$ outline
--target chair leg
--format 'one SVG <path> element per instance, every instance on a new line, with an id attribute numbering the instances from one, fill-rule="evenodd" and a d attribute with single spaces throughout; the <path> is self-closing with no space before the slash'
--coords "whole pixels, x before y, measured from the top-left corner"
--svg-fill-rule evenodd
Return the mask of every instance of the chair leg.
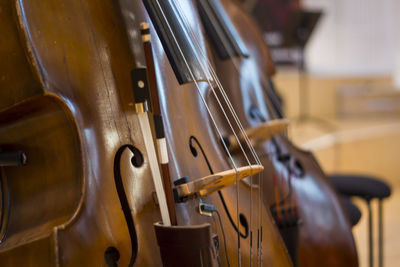
<path id="1" fill-rule="evenodd" d="M 379 199 L 378 205 L 379 221 L 378 220 L 379 226 L 379 242 L 378 246 L 379 252 L 378 250 L 379 263 L 379 267 L 383 267 L 383 214 L 382 203 L 382 199 Z"/>
<path id="2" fill-rule="evenodd" d="M 373 249 L 373 228 L 372 215 L 372 211 L 371 206 L 370 199 L 367 200 L 368 212 L 368 226 L 369 244 L 369 267 L 373 267 L 373 254 L 374 256 Z"/>

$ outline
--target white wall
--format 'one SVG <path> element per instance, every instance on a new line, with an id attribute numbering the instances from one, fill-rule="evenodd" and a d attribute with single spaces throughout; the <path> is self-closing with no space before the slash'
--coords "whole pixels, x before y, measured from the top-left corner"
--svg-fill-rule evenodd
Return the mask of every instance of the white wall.
<path id="1" fill-rule="evenodd" d="M 396 13 L 395 18 L 395 46 L 395 62 L 393 72 L 393 79 L 395 87 L 399 90 L 400 90 L 400 1 L 396 0 L 395 3 L 394 9 L 394 13 Z"/>
<path id="2" fill-rule="evenodd" d="M 400 39 L 394 35 L 399 35 L 400 27 L 400 5 L 399 0 L 303 0 L 303 4 L 306 8 L 317 9 L 322 9 L 325 13 L 307 48 L 307 62 L 309 70 L 315 74 L 333 76 L 346 76 L 389 75 L 396 73 L 400 84 L 400 49 L 394 50 L 400 47 Z"/>

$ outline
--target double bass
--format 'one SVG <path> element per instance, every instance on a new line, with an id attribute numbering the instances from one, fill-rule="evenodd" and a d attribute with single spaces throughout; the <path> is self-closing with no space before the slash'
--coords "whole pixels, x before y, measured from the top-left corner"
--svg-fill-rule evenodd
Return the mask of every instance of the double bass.
<path id="1" fill-rule="evenodd" d="M 155 237 L 153 226 L 150 222 L 160 220 L 159 209 L 155 206 L 151 193 L 154 189 L 142 132 L 133 106 L 130 71 L 135 65 L 118 8 L 110 1 L 42 1 L 39 6 L 36 1 L 1 1 L 1 24 L 5 28 L 7 37 L 1 43 L 1 65 L 0 129 L 1 151 L 12 155 L 21 150 L 27 159 L 19 166 L 2 166 L 1 204 L 2 236 L 0 247 L 0 262 L 2 266 L 113 266 L 116 261 L 122 266 L 129 266 L 136 262 L 144 262 L 148 265 L 161 265 Z M 115 162 L 117 151 L 128 143 L 131 149 L 125 150 L 119 161 Z M 123 174 L 116 177 L 117 169 Z"/>
<path id="2" fill-rule="evenodd" d="M 40 6 L 33 0 L 5 1 L 1 3 L 0 23 L 5 27 L 8 39 L 0 44 L 2 57 L 6 58 L 1 67 L 0 133 L 2 162 L 1 169 L 1 226 L 0 261 L 3 266 L 161 266 L 162 262 L 153 224 L 161 220 L 159 195 L 153 181 L 158 164 L 152 160 L 148 131 L 144 133 L 140 115 L 135 108 L 135 95 L 132 90 L 131 71 L 147 64 L 139 34 L 139 23 L 149 20 L 141 1 L 42 1 Z M 165 45 L 153 34 L 152 39 L 159 92 L 170 161 L 169 166 L 173 182 L 187 175 L 192 181 L 216 173 L 237 168 L 246 163 L 227 160 L 223 146 L 211 125 L 210 116 L 199 94 L 210 89 L 210 83 L 202 81 L 204 77 L 183 82 L 176 74 L 165 54 Z M 251 194 L 251 189 L 236 180 L 236 185 L 222 189 L 220 193 L 176 203 L 177 221 L 179 225 L 197 225 L 205 223 L 211 224 L 216 248 L 222 265 L 235 266 L 272 263 L 277 266 L 290 266 L 290 260 L 268 212 L 259 208 L 260 212 L 249 213 L 250 206 L 261 203 L 257 193 Z M 193 18 L 190 31 L 202 38 L 195 9 L 189 1 L 181 1 L 187 16 Z M 221 224 L 215 217 L 202 214 L 199 209 L 203 203 L 211 206 L 220 213 Z M 207 54 L 205 41 L 198 48 L 205 59 Z M 193 63 L 199 72 L 206 72 L 197 59 Z M 187 37 L 182 39 L 184 44 L 190 43 Z"/>
<path id="3" fill-rule="evenodd" d="M 285 135 L 281 134 L 273 137 L 262 146 L 257 148 L 266 171 L 274 168 L 276 172 L 269 172 L 262 185 L 265 207 L 272 210 L 283 235 L 292 228 L 298 227 L 298 249 L 293 247 L 292 260 L 300 266 L 358 266 L 356 249 L 350 225 L 336 194 L 328 182 L 318 163 L 310 152 L 301 150 L 291 143 Z M 279 119 L 277 107 L 272 90 L 270 80 L 274 70 L 270 56 L 261 34 L 257 27 L 244 10 L 231 0 L 198 0 L 203 7 L 203 17 L 207 17 L 205 24 L 209 23 L 208 37 L 214 45 L 214 61 L 222 84 L 226 89 L 227 94 L 245 128 L 250 129 L 273 119 Z M 234 27 L 224 25 L 224 16 L 228 17 L 233 23 Z M 289 245 L 297 242 L 296 237 L 288 241 Z M 222 14 L 217 15 L 219 7 L 223 9 Z M 220 30 L 212 30 L 214 26 Z"/>
<path id="4" fill-rule="evenodd" d="M 162 114 L 164 118 L 169 152 L 171 177 L 175 181 L 184 176 L 193 177 L 203 177 L 208 174 L 232 168 L 236 163 L 228 158 L 213 121 L 214 114 L 209 112 L 209 106 L 204 103 L 204 97 L 213 87 L 215 83 L 209 75 L 211 64 L 207 56 L 206 44 L 203 39 L 199 21 L 193 1 L 143 1 L 150 15 L 152 24 L 150 28 L 155 62 Z M 269 214 L 263 210 L 258 213 L 254 207 L 254 214 L 250 215 L 251 203 L 260 203 L 256 193 L 251 196 L 250 188 L 238 182 L 234 187 L 228 188 L 203 199 L 177 204 L 178 224 L 197 224 L 207 219 L 196 212 L 201 203 L 212 203 L 221 215 L 222 223 L 226 236 L 226 242 L 221 242 L 220 254 L 224 255 L 225 245 L 229 257 L 221 256 L 221 264 L 233 266 L 272 263 L 278 266 L 286 266 L 291 264 L 284 247 Z M 129 10 L 144 9 L 141 1 L 121 1 L 121 7 L 125 12 L 124 16 L 132 48 L 139 65 L 146 66 L 146 60 L 141 53 L 141 46 L 137 36 L 140 22 L 149 20 L 145 13 L 141 16 L 131 16 Z M 257 231 L 256 226 L 258 221 L 262 222 L 264 240 L 259 235 L 257 247 Z M 238 251 L 238 240 L 242 241 Z M 255 218 L 251 219 L 256 213 L 260 214 Z M 189 216 L 188 211 L 194 212 Z M 189 21 L 183 18 L 190 17 Z M 174 20 L 176 13 L 178 18 Z"/>

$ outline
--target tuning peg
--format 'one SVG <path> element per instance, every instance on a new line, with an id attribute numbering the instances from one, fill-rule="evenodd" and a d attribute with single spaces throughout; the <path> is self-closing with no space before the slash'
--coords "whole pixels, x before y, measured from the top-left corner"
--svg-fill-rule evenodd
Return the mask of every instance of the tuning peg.
<path id="1" fill-rule="evenodd" d="M 285 119 L 279 119 L 275 120 L 272 120 L 264 123 L 252 128 L 246 129 L 245 131 L 250 141 L 251 145 L 255 148 L 261 145 L 265 142 L 270 139 L 275 135 L 282 133 L 287 130 L 288 125 L 289 121 Z M 228 148 L 230 152 L 237 152 L 240 148 L 236 138 L 233 134 L 232 136 L 224 137 L 224 141 Z M 239 139 L 241 143 L 245 143 L 245 138 L 239 132 Z"/>
<path id="2" fill-rule="evenodd" d="M 186 179 L 185 182 L 175 186 L 174 188 L 174 192 L 176 200 L 186 200 L 189 198 L 194 198 L 196 197 L 201 198 L 235 184 L 237 179 L 241 180 L 245 178 L 256 174 L 262 171 L 265 168 L 261 165 L 252 165 L 250 166 L 242 167 L 221 172 L 216 173 L 208 176 L 191 181 L 191 182 Z"/>

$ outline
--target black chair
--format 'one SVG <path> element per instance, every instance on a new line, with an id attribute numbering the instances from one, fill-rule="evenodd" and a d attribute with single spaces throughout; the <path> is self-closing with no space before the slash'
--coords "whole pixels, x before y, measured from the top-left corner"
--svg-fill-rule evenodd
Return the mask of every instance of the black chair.
<path id="1" fill-rule="evenodd" d="M 366 201 L 368 209 L 368 222 L 369 244 L 369 266 L 373 267 L 373 228 L 372 217 L 371 200 L 376 199 L 378 200 L 378 239 L 379 237 L 378 246 L 379 267 L 383 267 L 383 217 L 382 202 L 391 195 L 391 187 L 380 178 L 363 175 L 337 174 L 328 175 L 328 178 L 338 193 L 344 196 L 351 197 L 360 197 Z"/>

